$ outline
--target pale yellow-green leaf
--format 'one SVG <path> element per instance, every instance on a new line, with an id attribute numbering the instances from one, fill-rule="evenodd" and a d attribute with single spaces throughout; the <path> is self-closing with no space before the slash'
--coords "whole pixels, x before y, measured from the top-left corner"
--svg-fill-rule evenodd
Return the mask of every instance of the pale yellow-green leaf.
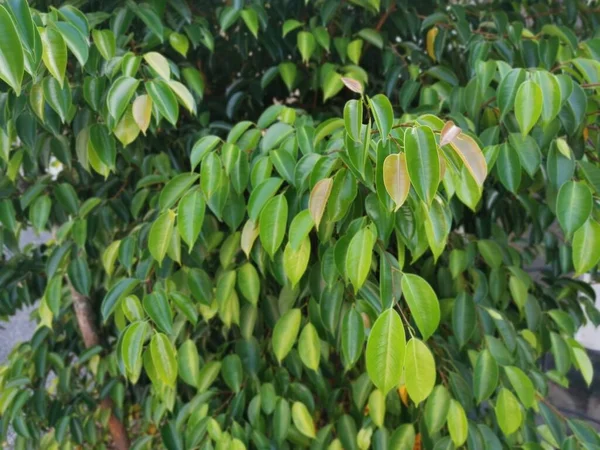
<path id="1" fill-rule="evenodd" d="M 182 105 L 190 112 L 195 115 L 196 113 L 196 103 L 191 93 L 186 86 L 179 82 L 174 80 L 169 80 L 168 84 L 171 89 L 175 94 Z"/>
<path id="2" fill-rule="evenodd" d="M 287 244 L 284 251 L 283 266 L 285 272 L 293 288 L 300 281 L 307 268 L 310 257 L 311 249 L 310 238 L 305 237 L 298 249 L 294 249 L 290 243 Z"/>
<path id="3" fill-rule="evenodd" d="M 383 164 L 383 181 L 387 192 L 395 203 L 395 212 L 403 205 L 407 198 L 410 191 L 410 180 L 408 174 L 405 155 L 402 152 L 397 154 L 392 154 L 386 157 Z"/>
<path id="4" fill-rule="evenodd" d="M 326 178 L 317 182 L 312 189 L 309 199 L 309 210 L 312 218 L 315 224 L 316 229 L 318 230 L 320 222 L 323 216 L 333 185 L 333 178 Z"/>
<path id="5" fill-rule="evenodd" d="M 140 129 L 134 119 L 132 111 L 132 107 L 129 107 L 124 114 L 114 130 L 114 134 L 124 147 L 128 145 L 134 141 L 137 137 L 139 135 Z"/>
<path id="6" fill-rule="evenodd" d="M 314 439 L 316 435 L 315 424 L 305 404 L 297 401 L 292 405 L 292 419 L 294 424 L 300 433 L 306 436 Z"/>
<path id="7" fill-rule="evenodd" d="M 282 315 L 277 322 L 273 331 L 272 342 L 273 350 L 278 361 L 280 364 L 290 351 L 296 341 L 299 332 L 302 315 L 300 309 L 291 309 Z"/>
<path id="8" fill-rule="evenodd" d="M 145 135 L 150 123 L 152 115 L 152 100 L 148 95 L 144 94 L 139 96 L 135 99 L 133 103 L 132 110 L 133 117 L 137 125 L 144 135 Z"/>
<path id="9" fill-rule="evenodd" d="M 316 328 L 310 323 L 308 323 L 301 332 L 298 343 L 298 351 L 301 359 L 305 366 L 312 370 L 318 370 L 321 352 L 321 343 Z"/>
<path id="10" fill-rule="evenodd" d="M 162 78 L 166 81 L 169 81 L 170 79 L 171 72 L 168 60 L 164 56 L 159 53 L 155 52 L 147 52 L 143 57 L 147 64 Z"/>
<path id="11" fill-rule="evenodd" d="M 510 435 L 517 431 L 521 425 L 523 417 L 522 416 L 521 406 L 515 396 L 509 390 L 504 388 L 500 392 L 496 400 L 495 412 L 498 424 L 505 435 Z"/>
<path id="12" fill-rule="evenodd" d="M 113 274 L 114 269 L 114 265 L 118 255 L 119 248 L 121 241 L 117 240 L 111 243 L 104 251 L 101 258 L 103 266 L 106 272 L 109 276 Z"/>
<path id="13" fill-rule="evenodd" d="M 465 412 L 461 404 L 452 398 L 447 418 L 448 428 L 450 435 L 455 447 L 459 447 L 466 442 L 468 434 L 468 424 Z"/>
<path id="14" fill-rule="evenodd" d="M 436 376 L 436 367 L 434 358 L 428 347 L 419 339 L 413 338 L 408 341 L 406 346 L 405 357 L 405 382 L 408 393 L 413 402 L 417 405 L 428 397 L 435 386 Z"/>

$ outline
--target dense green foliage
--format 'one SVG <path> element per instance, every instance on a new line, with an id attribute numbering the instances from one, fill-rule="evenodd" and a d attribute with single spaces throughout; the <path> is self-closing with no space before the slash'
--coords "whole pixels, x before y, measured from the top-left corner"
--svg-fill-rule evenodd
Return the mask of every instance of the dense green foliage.
<path id="1" fill-rule="evenodd" d="M 600 183 L 598 109 L 600 82 L 600 11 L 575 0 L 528 2 L 491 1 L 480 5 L 400 0 L 213 1 L 151 0 L 147 3 L 94 1 L 72 5 L 6 0 L 0 3 L 0 244 L 0 316 L 9 317 L 21 306 L 40 301 L 36 314 L 39 325 L 32 340 L 17 347 L 0 371 L 0 434 L 14 428 L 17 448 L 105 448 L 111 445 L 110 408 L 124 424 L 135 449 L 449 449 L 453 448 L 600 449 L 600 436 L 584 422 L 564 417 L 545 401 L 549 382 L 568 385 L 567 373 L 574 367 L 589 385 L 594 373 L 585 349 L 572 337 L 587 320 L 600 325 L 592 288 L 574 277 L 595 270 L 600 258 Z M 53 233 L 44 245 L 19 245 L 19 235 L 27 228 Z M 528 269 L 536 258 L 547 263 L 541 277 L 532 277 Z M 556 367 L 544 372 L 539 361 L 551 352 Z"/>

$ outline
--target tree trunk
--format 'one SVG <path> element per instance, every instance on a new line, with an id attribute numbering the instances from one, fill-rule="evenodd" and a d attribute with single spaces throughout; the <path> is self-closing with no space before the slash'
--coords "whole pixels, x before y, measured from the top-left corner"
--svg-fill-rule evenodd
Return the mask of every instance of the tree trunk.
<path id="1" fill-rule="evenodd" d="M 89 298 L 80 294 L 71 286 L 71 293 L 75 312 L 79 328 L 81 332 L 86 349 L 100 344 L 99 334 L 94 321 L 94 312 Z M 130 448 L 130 444 L 127 432 L 121 420 L 112 412 L 114 405 L 112 399 L 106 398 L 100 402 L 100 407 L 111 411 L 109 422 L 109 431 L 112 437 L 114 448 L 118 450 L 126 450 Z"/>

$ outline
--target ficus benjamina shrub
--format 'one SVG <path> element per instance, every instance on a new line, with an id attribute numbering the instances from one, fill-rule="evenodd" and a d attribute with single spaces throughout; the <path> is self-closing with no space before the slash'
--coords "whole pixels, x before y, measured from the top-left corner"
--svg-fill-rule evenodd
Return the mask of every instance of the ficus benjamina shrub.
<path id="1" fill-rule="evenodd" d="M 35 304 L 36 329 L 32 339 L 17 346 L 0 369 L 0 430 L 19 449 L 367 449 L 600 449 L 600 435 L 582 420 L 562 415 L 547 399 L 550 384 L 568 386 L 572 370 L 588 385 L 593 381 L 592 365 L 584 347 L 573 338 L 578 328 L 589 321 L 600 325 L 593 289 L 578 277 L 595 271 L 600 258 L 600 182 L 598 110 L 600 79 L 599 9 L 577 0 L 461 2 L 390 0 L 236 0 L 224 2 L 175 0 L 66 2 L 4 0 L 0 4 L 0 314 L 7 319 L 23 306 Z M 38 243 L 23 242 L 22 233 L 42 233 Z"/>

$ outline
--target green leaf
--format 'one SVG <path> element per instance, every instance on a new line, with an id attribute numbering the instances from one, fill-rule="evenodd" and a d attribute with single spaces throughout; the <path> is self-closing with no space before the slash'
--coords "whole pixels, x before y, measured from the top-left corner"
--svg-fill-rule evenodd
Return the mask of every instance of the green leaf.
<path id="1" fill-rule="evenodd" d="M 311 32 L 302 31 L 297 34 L 297 46 L 302 58 L 303 63 L 307 64 L 315 50 L 316 46 L 316 42 L 315 38 Z"/>
<path id="2" fill-rule="evenodd" d="M 594 371 L 592 363 L 585 349 L 574 346 L 572 346 L 572 350 L 576 365 L 579 369 L 586 383 L 589 387 L 593 381 Z"/>
<path id="3" fill-rule="evenodd" d="M 358 360 L 362 354 L 365 337 L 364 323 L 360 313 L 353 307 L 348 310 L 344 317 L 342 325 L 342 352 L 345 363 L 345 369 L 347 370 L 353 366 Z"/>
<path id="4" fill-rule="evenodd" d="M 557 116 L 561 108 L 561 98 L 560 85 L 555 75 L 549 72 L 543 70 L 534 71 L 534 78 L 541 91 L 543 100 L 541 117 L 544 124 L 547 124 Z"/>
<path id="5" fill-rule="evenodd" d="M 278 190 L 283 182 L 283 179 L 273 177 L 266 179 L 253 189 L 248 200 L 248 215 L 251 220 L 256 222 L 265 206 Z"/>
<path id="6" fill-rule="evenodd" d="M 343 114 L 344 116 L 344 123 L 346 131 L 351 138 L 356 142 L 361 142 L 361 132 L 363 120 L 363 104 L 361 100 L 349 100 L 345 105 Z"/>
<path id="7" fill-rule="evenodd" d="M 447 418 L 451 400 L 450 395 L 446 387 L 440 384 L 435 387 L 428 398 L 425 407 L 424 417 L 427 428 L 431 434 L 435 434 L 445 425 Z"/>
<path id="8" fill-rule="evenodd" d="M 310 239 L 306 236 L 297 250 L 293 248 L 290 243 L 287 244 L 284 251 L 283 262 L 283 266 L 285 273 L 291 284 L 292 288 L 294 288 L 300 280 L 307 269 L 309 260 L 310 259 L 311 249 Z"/>
<path id="9" fill-rule="evenodd" d="M 45 195 L 39 197 L 33 202 L 29 208 L 29 217 L 30 221 L 37 233 L 39 233 L 44 230 L 48 220 L 52 206 L 52 202 L 49 196 Z"/>
<path id="10" fill-rule="evenodd" d="M 291 309 L 281 316 L 277 322 L 273 331 L 272 344 L 274 353 L 279 363 L 282 362 L 291 350 L 297 338 L 300 328 L 302 317 L 301 311 L 298 309 Z"/>
<path id="11" fill-rule="evenodd" d="M 165 293 L 157 290 L 143 297 L 143 307 L 147 314 L 162 331 L 169 335 L 173 334 L 173 314 L 168 301 L 167 297 Z"/>
<path id="12" fill-rule="evenodd" d="M 513 388 L 517 394 L 520 401 L 526 408 L 530 408 L 534 406 L 535 402 L 535 389 L 532 381 L 520 368 L 513 366 L 505 366 L 504 370 Z"/>
<path id="13" fill-rule="evenodd" d="M 114 139 L 109 133 L 108 129 L 105 125 L 95 124 L 90 127 L 90 138 L 88 145 L 91 145 L 101 162 L 110 168 L 115 167 L 116 161 L 116 147 Z"/>
<path id="14" fill-rule="evenodd" d="M 242 363 L 239 356 L 235 354 L 230 354 L 223 359 L 221 368 L 221 372 L 223 379 L 228 387 L 234 392 L 237 393 L 240 391 L 243 380 L 243 374 Z"/>
<path id="15" fill-rule="evenodd" d="M 43 80 L 43 91 L 45 100 L 50 106 L 59 116 L 62 123 L 68 122 L 67 121 L 72 104 L 72 97 L 71 90 L 67 82 L 61 87 L 59 82 L 55 78 L 47 77 Z"/>
<path id="16" fill-rule="evenodd" d="M 428 347 L 420 340 L 415 338 L 411 338 L 406 345 L 404 368 L 404 376 L 408 393 L 413 402 L 417 405 L 426 399 L 431 393 L 434 387 L 436 379 L 436 367 L 434 358 Z"/>
<path id="17" fill-rule="evenodd" d="M 153 258 L 158 261 L 159 265 L 161 265 L 168 248 L 174 228 L 174 224 L 176 215 L 174 211 L 170 210 L 167 210 L 160 215 L 154 222 L 150 230 L 148 240 L 148 247 Z"/>
<path id="18" fill-rule="evenodd" d="M 460 447 L 466 442 L 468 435 L 468 424 L 466 415 L 464 409 L 458 401 L 451 399 L 447 418 L 448 428 L 452 441 L 456 447 Z"/>
<path id="19" fill-rule="evenodd" d="M 298 250 L 314 226 L 315 225 L 310 211 L 307 209 L 298 213 L 291 222 L 289 233 L 289 244 L 293 250 Z"/>
<path id="20" fill-rule="evenodd" d="M 140 321 L 129 325 L 123 334 L 122 349 L 123 361 L 126 368 L 129 372 L 135 373 L 138 367 L 141 367 L 142 361 L 142 357 L 143 345 L 150 328 L 146 322 Z"/>
<path id="21" fill-rule="evenodd" d="M 379 316 L 372 327 L 367 344 L 366 351 L 366 364 L 369 377 L 378 389 L 380 389 L 386 396 L 389 391 L 400 383 L 402 374 L 402 369 L 404 362 L 406 342 L 404 328 L 401 320 L 397 312 L 392 309 L 388 309 Z"/>
<path id="22" fill-rule="evenodd" d="M 258 14 L 253 9 L 249 8 L 245 8 L 245 9 L 241 11 L 241 16 L 245 23 L 247 27 L 255 38 L 257 38 L 259 29 L 259 23 Z"/>
<path id="23" fill-rule="evenodd" d="M 68 268 L 68 273 L 69 279 L 76 291 L 85 296 L 88 296 L 90 292 L 92 283 L 91 273 L 87 261 L 83 258 L 78 258 L 71 261 Z"/>
<path id="24" fill-rule="evenodd" d="M 527 135 L 539 119 L 542 113 L 544 101 L 542 91 L 538 84 L 532 80 L 527 80 L 521 84 L 517 92 L 515 100 L 515 115 L 521 131 L 523 135 Z"/>
<path id="25" fill-rule="evenodd" d="M 574 234 L 573 239 L 573 262 L 577 276 L 592 270 L 597 265 L 600 260 L 600 224 L 590 217 Z"/>
<path id="26" fill-rule="evenodd" d="M 419 126 L 408 130 L 405 135 L 405 150 L 407 166 L 409 177 L 412 184 L 419 197 L 429 206 L 432 202 L 440 181 L 440 165 L 436 141 L 433 132 L 429 127 L 423 126 Z"/>
<path id="27" fill-rule="evenodd" d="M 116 39 L 114 34 L 110 29 L 103 30 L 93 29 L 92 34 L 93 40 L 96 47 L 103 58 L 108 61 L 114 57 L 116 52 Z"/>
<path id="28" fill-rule="evenodd" d="M 282 30 L 282 37 L 284 37 L 293 30 L 303 26 L 303 24 L 297 20 L 295 19 L 288 19 L 283 23 Z"/>
<path id="29" fill-rule="evenodd" d="M 410 309 L 412 315 L 425 341 L 434 333 L 438 326 L 440 321 L 440 311 L 438 298 L 432 288 L 426 280 L 417 275 L 411 274 L 403 274 L 401 283 L 403 295 Z"/>
<path id="30" fill-rule="evenodd" d="M 500 109 L 501 116 L 501 120 L 503 120 L 507 113 L 512 110 L 515 103 L 517 92 L 521 85 L 526 80 L 526 72 L 522 69 L 516 68 L 510 70 L 502 79 L 498 85 L 497 96 L 497 102 Z"/>
<path id="31" fill-rule="evenodd" d="M 162 44 L 164 37 L 164 28 L 162 22 L 160 18 L 151 5 L 145 3 L 137 4 L 133 3 L 132 1 L 128 1 L 127 3 L 129 7 L 144 23 L 148 28 L 160 41 Z"/>
<path id="32" fill-rule="evenodd" d="M 372 256 L 377 237 L 371 227 L 365 227 L 357 232 L 352 238 L 348 247 L 345 260 L 345 269 L 346 275 L 352 284 L 354 288 L 355 293 L 363 286 L 371 269 Z"/>
<path id="33" fill-rule="evenodd" d="M 381 93 L 371 98 L 368 98 L 368 103 L 375 120 L 379 134 L 384 143 L 386 142 L 387 138 L 393 127 L 394 117 L 393 109 L 391 103 L 387 97 Z"/>
<path id="34" fill-rule="evenodd" d="M 259 234 L 262 245 L 272 259 L 280 246 L 284 239 L 286 229 L 288 212 L 288 205 L 285 195 L 281 194 L 270 199 L 266 204 L 260 213 L 259 228 Z"/>
<path id="35" fill-rule="evenodd" d="M 215 152 L 210 152 L 204 159 L 201 166 L 201 172 L 200 183 L 202 191 L 207 199 L 210 199 L 218 190 L 225 175 L 223 169 L 221 160 Z"/>
<path id="36" fill-rule="evenodd" d="M 456 338 L 461 349 L 469 340 L 473 333 L 476 326 L 476 314 L 475 305 L 471 296 L 464 292 L 461 292 L 457 297 L 454 303 L 452 314 L 452 327 Z"/>
<path id="37" fill-rule="evenodd" d="M 557 196 L 556 213 L 560 224 L 567 236 L 571 236 L 576 231 L 586 223 L 592 212 L 593 204 L 592 193 L 588 186 L 582 182 L 568 181 L 562 185 Z"/>
<path id="38" fill-rule="evenodd" d="M 115 283 L 107 293 L 103 300 L 101 307 L 101 311 L 103 322 L 106 322 L 115 309 L 123 298 L 130 294 L 138 285 L 140 281 L 132 278 L 124 278 Z"/>
<path id="39" fill-rule="evenodd" d="M 15 92 L 19 96 L 21 92 L 21 85 L 24 72 L 24 56 L 16 26 L 9 13 L 3 5 L 0 5 L 0 28 L 2 31 L 0 34 L 0 78 L 8 84 Z M 60 81 L 62 86 L 62 79 Z"/>
<path id="40" fill-rule="evenodd" d="M 70 23 L 64 22 L 55 22 L 53 25 L 55 26 L 62 36 L 68 48 L 75 56 L 82 67 L 85 66 L 89 56 L 89 45 L 87 39 L 87 34 L 84 36 L 75 26 Z"/>
<path id="41" fill-rule="evenodd" d="M 300 358 L 306 367 L 312 370 L 316 371 L 319 366 L 321 351 L 321 343 L 316 328 L 310 323 L 308 323 L 301 332 L 298 343 L 298 350 Z"/>
<path id="42" fill-rule="evenodd" d="M 514 433 L 520 428 L 523 418 L 520 404 L 514 395 L 507 389 L 502 389 L 498 395 L 496 402 L 495 409 L 496 418 L 503 433 L 508 436 Z"/>
<path id="43" fill-rule="evenodd" d="M 62 88 L 63 85 L 67 63 L 67 49 L 66 44 L 60 32 L 52 28 L 48 28 L 40 30 L 40 34 L 43 46 L 42 60 L 50 73 L 59 83 Z"/>
<path id="44" fill-rule="evenodd" d="M 183 196 L 179 202 L 177 212 L 177 228 L 180 235 L 189 248 L 189 253 L 191 253 L 195 243 L 199 236 L 204 220 L 206 204 L 199 189 L 192 189 Z"/>
<path id="45" fill-rule="evenodd" d="M 299 432 L 306 436 L 310 438 L 316 438 L 316 432 L 314 422 L 305 404 L 301 402 L 297 401 L 292 404 L 292 420 L 295 426 Z"/>
<path id="46" fill-rule="evenodd" d="M 473 388 L 475 397 L 478 403 L 488 399 L 493 393 L 498 385 L 499 373 L 498 365 L 489 350 L 485 349 L 479 353 L 474 367 Z"/>
<path id="47" fill-rule="evenodd" d="M 159 204 L 161 210 L 168 209 L 175 205 L 181 197 L 196 181 L 199 177 L 198 174 L 190 173 L 182 173 L 177 175 L 167 183 L 160 193 Z"/>
<path id="48" fill-rule="evenodd" d="M 111 86 L 107 95 L 107 103 L 109 112 L 116 121 L 119 121 L 125 111 L 129 105 L 132 98 L 140 82 L 132 77 L 123 76 L 116 79 L 114 83 Z"/>
<path id="49" fill-rule="evenodd" d="M 169 386 L 174 386 L 177 378 L 178 367 L 177 364 L 177 352 L 168 337 L 161 333 L 157 333 L 151 338 L 150 349 L 151 358 L 158 376 L 162 382 Z"/>
<path id="50" fill-rule="evenodd" d="M 496 164 L 497 172 L 501 182 L 507 190 L 513 193 L 516 193 L 521 183 L 521 163 L 516 150 L 509 143 L 503 143 L 500 147 Z"/>
<path id="51" fill-rule="evenodd" d="M 146 90 L 152 100 L 153 103 L 164 118 L 173 125 L 175 126 L 177 122 L 179 114 L 177 99 L 167 83 L 164 80 L 158 79 L 146 82 L 145 85 Z"/>

